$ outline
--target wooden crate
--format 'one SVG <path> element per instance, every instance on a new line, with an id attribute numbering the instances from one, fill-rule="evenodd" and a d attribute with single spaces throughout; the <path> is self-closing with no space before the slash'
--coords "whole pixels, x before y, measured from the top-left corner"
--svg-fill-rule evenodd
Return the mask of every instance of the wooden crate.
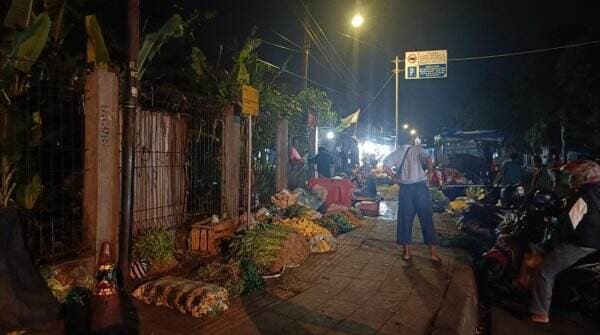
<path id="1" fill-rule="evenodd" d="M 191 225 L 190 244 L 190 248 L 192 251 L 207 252 L 212 255 L 217 255 L 217 248 L 219 240 L 232 235 L 232 225 L 230 220 L 224 220 L 217 224 L 214 224 L 202 222 Z"/>

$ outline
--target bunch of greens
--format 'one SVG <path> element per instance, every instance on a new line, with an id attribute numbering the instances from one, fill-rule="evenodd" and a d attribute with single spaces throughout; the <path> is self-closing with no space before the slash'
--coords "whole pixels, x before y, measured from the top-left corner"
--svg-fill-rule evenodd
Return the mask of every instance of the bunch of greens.
<path id="1" fill-rule="evenodd" d="M 334 236 L 338 234 L 339 227 L 337 223 L 333 218 L 329 217 L 324 217 L 314 222 L 316 223 L 322 227 L 330 231 Z"/>
<path id="2" fill-rule="evenodd" d="M 354 229 L 355 227 L 349 220 L 346 216 L 341 213 L 337 213 L 335 214 L 329 215 L 330 220 L 331 219 L 337 224 L 338 228 L 338 233 L 342 234 L 350 231 Z"/>
<path id="3" fill-rule="evenodd" d="M 133 251 L 133 258 L 136 260 L 145 260 L 152 264 L 164 264 L 174 260 L 174 238 L 165 228 L 154 228 L 152 229 L 148 229 L 143 232 L 134 238 Z"/>
<path id="4" fill-rule="evenodd" d="M 233 261 L 252 261 L 261 273 L 268 272 L 272 266 L 278 255 L 279 251 L 282 247 L 285 241 L 290 234 L 294 234 L 294 230 L 283 225 L 271 224 L 258 224 L 255 228 L 233 237 L 230 243 L 230 253 Z"/>
<path id="5" fill-rule="evenodd" d="M 230 263 L 237 263 L 241 265 L 244 282 L 243 293 L 248 293 L 261 288 L 264 284 L 261 274 L 269 272 L 288 236 L 295 233 L 292 228 L 281 225 L 260 223 L 255 228 L 233 236 L 229 244 L 229 251 L 231 256 Z"/>
<path id="6" fill-rule="evenodd" d="M 242 269 L 240 262 L 231 262 L 230 264 L 216 263 L 211 263 L 205 266 L 200 267 L 190 278 L 190 279 L 218 285 L 228 290 L 230 297 L 238 296 L 243 293 L 245 286 L 241 271 Z"/>
<path id="7" fill-rule="evenodd" d="M 431 190 L 432 200 L 433 202 L 437 202 L 446 201 L 448 200 L 444 194 L 441 190 L 436 188 L 432 188 Z"/>
<path id="8" fill-rule="evenodd" d="M 469 187 L 465 189 L 465 195 L 469 198 L 473 200 L 478 201 L 484 198 L 486 194 L 485 188 L 481 187 L 477 187 L 473 186 L 474 187 Z"/>

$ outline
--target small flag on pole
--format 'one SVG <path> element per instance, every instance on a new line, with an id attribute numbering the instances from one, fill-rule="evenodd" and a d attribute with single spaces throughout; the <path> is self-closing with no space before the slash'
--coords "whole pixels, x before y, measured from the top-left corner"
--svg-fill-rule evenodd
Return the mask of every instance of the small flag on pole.
<path id="1" fill-rule="evenodd" d="M 359 118 L 360 114 L 360 108 L 353 113 L 345 117 L 340 120 L 340 124 L 338 127 L 339 130 L 347 129 L 350 125 L 358 123 Z"/>

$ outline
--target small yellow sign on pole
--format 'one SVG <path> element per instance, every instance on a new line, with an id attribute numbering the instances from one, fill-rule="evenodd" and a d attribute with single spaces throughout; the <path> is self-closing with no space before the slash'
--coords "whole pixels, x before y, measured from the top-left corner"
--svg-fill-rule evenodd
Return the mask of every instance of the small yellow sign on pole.
<path id="1" fill-rule="evenodd" d="M 249 116 L 258 116 L 259 112 L 259 94 L 258 90 L 251 86 L 247 85 L 242 85 L 242 114 Z"/>

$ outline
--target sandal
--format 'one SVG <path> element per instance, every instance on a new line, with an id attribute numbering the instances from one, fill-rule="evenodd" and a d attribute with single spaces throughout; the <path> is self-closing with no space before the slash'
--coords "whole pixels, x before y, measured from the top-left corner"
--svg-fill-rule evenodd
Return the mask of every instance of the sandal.
<path id="1" fill-rule="evenodd" d="M 548 324 L 550 321 L 548 316 L 547 315 L 543 315 L 533 314 L 530 319 L 532 322 L 537 323 L 544 324 Z"/>

